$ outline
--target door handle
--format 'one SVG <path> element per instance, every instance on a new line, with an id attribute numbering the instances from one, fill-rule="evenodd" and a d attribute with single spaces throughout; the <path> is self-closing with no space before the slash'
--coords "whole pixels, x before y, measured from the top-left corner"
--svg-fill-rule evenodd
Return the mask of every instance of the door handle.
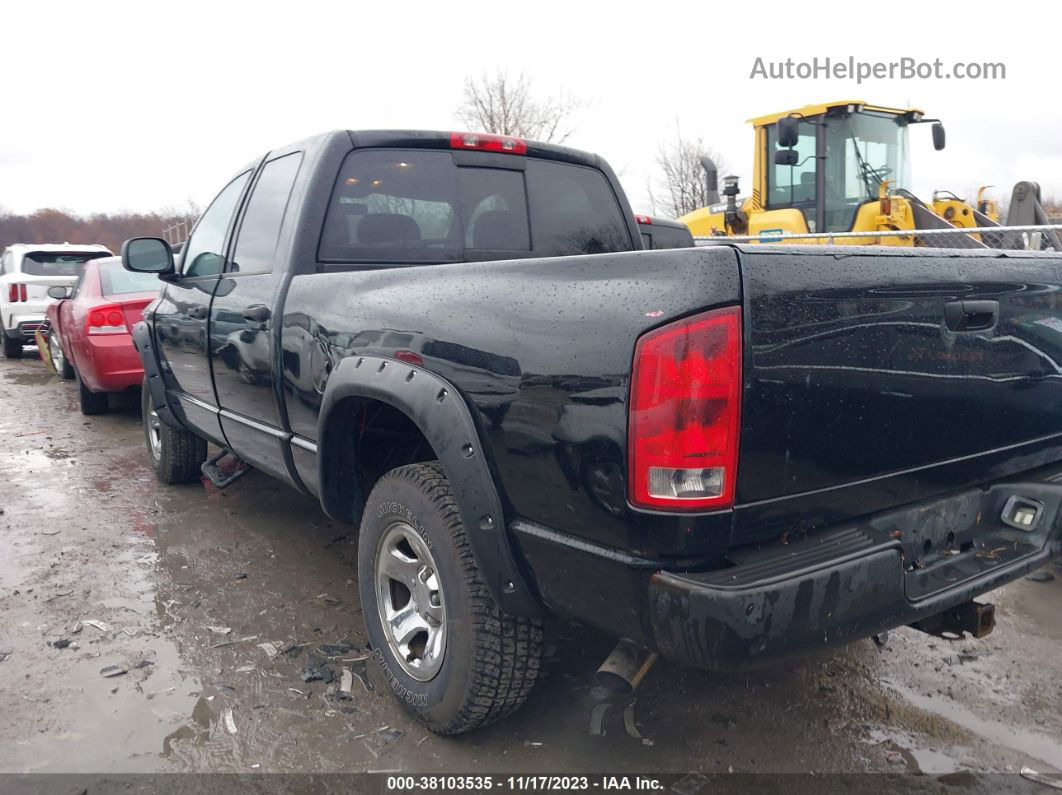
<path id="1" fill-rule="evenodd" d="M 964 300 L 945 303 L 944 312 L 945 325 L 951 330 L 956 332 L 985 330 L 993 328 L 997 324 L 999 313 L 999 302 L 995 300 Z"/>
<path id="2" fill-rule="evenodd" d="M 188 308 L 187 314 L 190 318 L 200 320 L 205 319 L 208 315 L 208 309 L 206 306 L 199 305 Z"/>
<path id="3" fill-rule="evenodd" d="M 263 323 L 267 321 L 270 317 L 270 311 L 268 307 L 262 304 L 255 304 L 245 307 L 242 311 L 242 316 L 247 320 L 252 322 Z"/>

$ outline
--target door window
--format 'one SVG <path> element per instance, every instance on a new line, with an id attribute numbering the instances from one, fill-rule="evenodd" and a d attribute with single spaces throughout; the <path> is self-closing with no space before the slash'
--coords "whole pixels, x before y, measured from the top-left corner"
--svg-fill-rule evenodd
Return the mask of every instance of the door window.
<path id="1" fill-rule="evenodd" d="M 241 224 L 233 260 L 229 267 L 230 272 L 249 273 L 267 273 L 272 271 L 275 251 L 291 192 L 301 161 L 302 153 L 293 153 L 267 162 L 254 188 Z"/>
<path id="2" fill-rule="evenodd" d="M 816 174 L 818 161 L 815 156 L 816 152 L 816 127 L 808 122 L 803 121 L 798 124 L 798 141 L 794 149 L 798 159 L 798 164 L 793 166 L 780 165 L 773 162 L 777 146 L 777 132 L 776 125 L 770 125 L 767 134 L 767 150 L 769 177 L 767 205 L 770 209 L 797 207 L 807 208 L 814 207 L 816 196 Z"/>
<path id="3" fill-rule="evenodd" d="M 224 246 L 227 233 L 239 199 L 251 173 L 245 172 L 234 179 L 219 193 L 198 222 L 184 248 L 183 261 L 183 274 L 191 277 L 216 275 L 221 272 L 224 261 Z"/>

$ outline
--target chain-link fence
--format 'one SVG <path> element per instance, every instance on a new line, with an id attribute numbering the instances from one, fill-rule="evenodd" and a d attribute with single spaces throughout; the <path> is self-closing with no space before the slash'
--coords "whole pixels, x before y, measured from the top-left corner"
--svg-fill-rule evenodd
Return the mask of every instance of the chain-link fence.
<path id="1" fill-rule="evenodd" d="M 955 228 L 872 232 L 844 232 L 820 234 L 786 234 L 778 230 L 763 231 L 759 235 L 698 237 L 694 240 L 699 245 L 708 245 L 737 242 L 744 243 L 791 243 L 801 245 L 874 245 L 962 249 L 990 249 L 1055 251 L 1062 252 L 1062 223 L 1051 225 L 983 227 L 965 229 Z"/>

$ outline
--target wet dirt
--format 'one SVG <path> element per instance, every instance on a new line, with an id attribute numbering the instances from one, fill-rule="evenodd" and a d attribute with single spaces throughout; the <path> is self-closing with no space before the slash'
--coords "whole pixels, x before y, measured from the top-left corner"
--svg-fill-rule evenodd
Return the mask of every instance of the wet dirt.
<path id="1" fill-rule="evenodd" d="M 897 772 L 974 775 L 966 784 L 989 772 L 1062 771 L 1062 569 L 1051 582 L 1019 581 L 994 594 L 998 627 L 986 640 L 943 641 L 903 628 L 882 649 L 867 641 L 755 673 L 711 674 L 660 662 L 632 697 L 608 696 L 593 687 L 592 674 L 611 646 L 607 637 L 551 620 L 543 678 L 522 710 L 501 724 L 457 738 L 435 737 L 405 715 L 365 654 L 365 634 L 357 596 L 354 530 L 328 520 L 314 502 L 255 472 L 222 493 L 201 483 L 180 487 L 159 485 L 148 467 L 135 394 L 113 401 L 111 414 L 86 419 L 78 411 L 74 385 L 51 376 L 28 352 L 23 361 L 0 361 L 0 481 L 4 484 L 0 518 L 0 715 L 0 772 L 276 771 L 571 772 Z M 314 659 L 334 673 L 335 681 L 303 680 Z"/>

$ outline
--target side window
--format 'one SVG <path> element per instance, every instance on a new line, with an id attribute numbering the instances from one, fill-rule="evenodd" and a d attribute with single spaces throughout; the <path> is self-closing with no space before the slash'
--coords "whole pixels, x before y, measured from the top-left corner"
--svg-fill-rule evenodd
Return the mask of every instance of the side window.
<path id="1" fill-rule="evenodd" d="M 228 184 L 217 196 L 200 219 L 184 248 L 183 265 L 183 273 L 187 276 L 207 276 L 220 274 L 224 263 L 224 247 L 226 235 L 241 194 L 249 178 L 251 172 L 245 172 Z"/>
<path id="2" fill-rule="evenodd" d="M 559 256 L 602 253 L 632 250 L 633 244 L 617 198 L 603 174 L 594 169 L 549 161 L 528 159 L 527 181 L 534 252 L 540 256 Z"/>
<path id="3" fill-rule="evenodd" d="M 816 172 L 818 160 L 814 156 L 816 152 L 816 127 L 808 122 L 801 122 L 798 126 L 798 141 L 794 149 L 797 155 L 799 165 L 793 166 L 778 165 L 773 162 L 774 154 L 777 150 L 777 132 L 776 125 L 772 125 L 768 128 L 767 141 L 767 152 L 769 175 L 767 206 L 771 208 L 789 207 L 814 204 L 816 197 Z"/>
<path id="4" fill-rule="evenodd" d="M 82 269 L 80 274 L 79 274 L 70 294 L 70 298 L 74 298 L 79 295 L 85 280 L 85 276 L 88 269 Z"/>
<path id="5" fill-rule="evenodd" d="M 272 270 L 275 251 L 291 192 L 302 158 L 301 153 L 293 153 L 267 162 L 254 188 L 240 227 L 237 243 L 230 271 L 242 273 L 267 273 Z"/>
<path id="6" fill-rule="evenodd" d="M 10 252 L 5 252 L 1 258 L 0 256 L 0 276 L 10 272 L 11 268 L 11 262 L 12 256 Z"/>

